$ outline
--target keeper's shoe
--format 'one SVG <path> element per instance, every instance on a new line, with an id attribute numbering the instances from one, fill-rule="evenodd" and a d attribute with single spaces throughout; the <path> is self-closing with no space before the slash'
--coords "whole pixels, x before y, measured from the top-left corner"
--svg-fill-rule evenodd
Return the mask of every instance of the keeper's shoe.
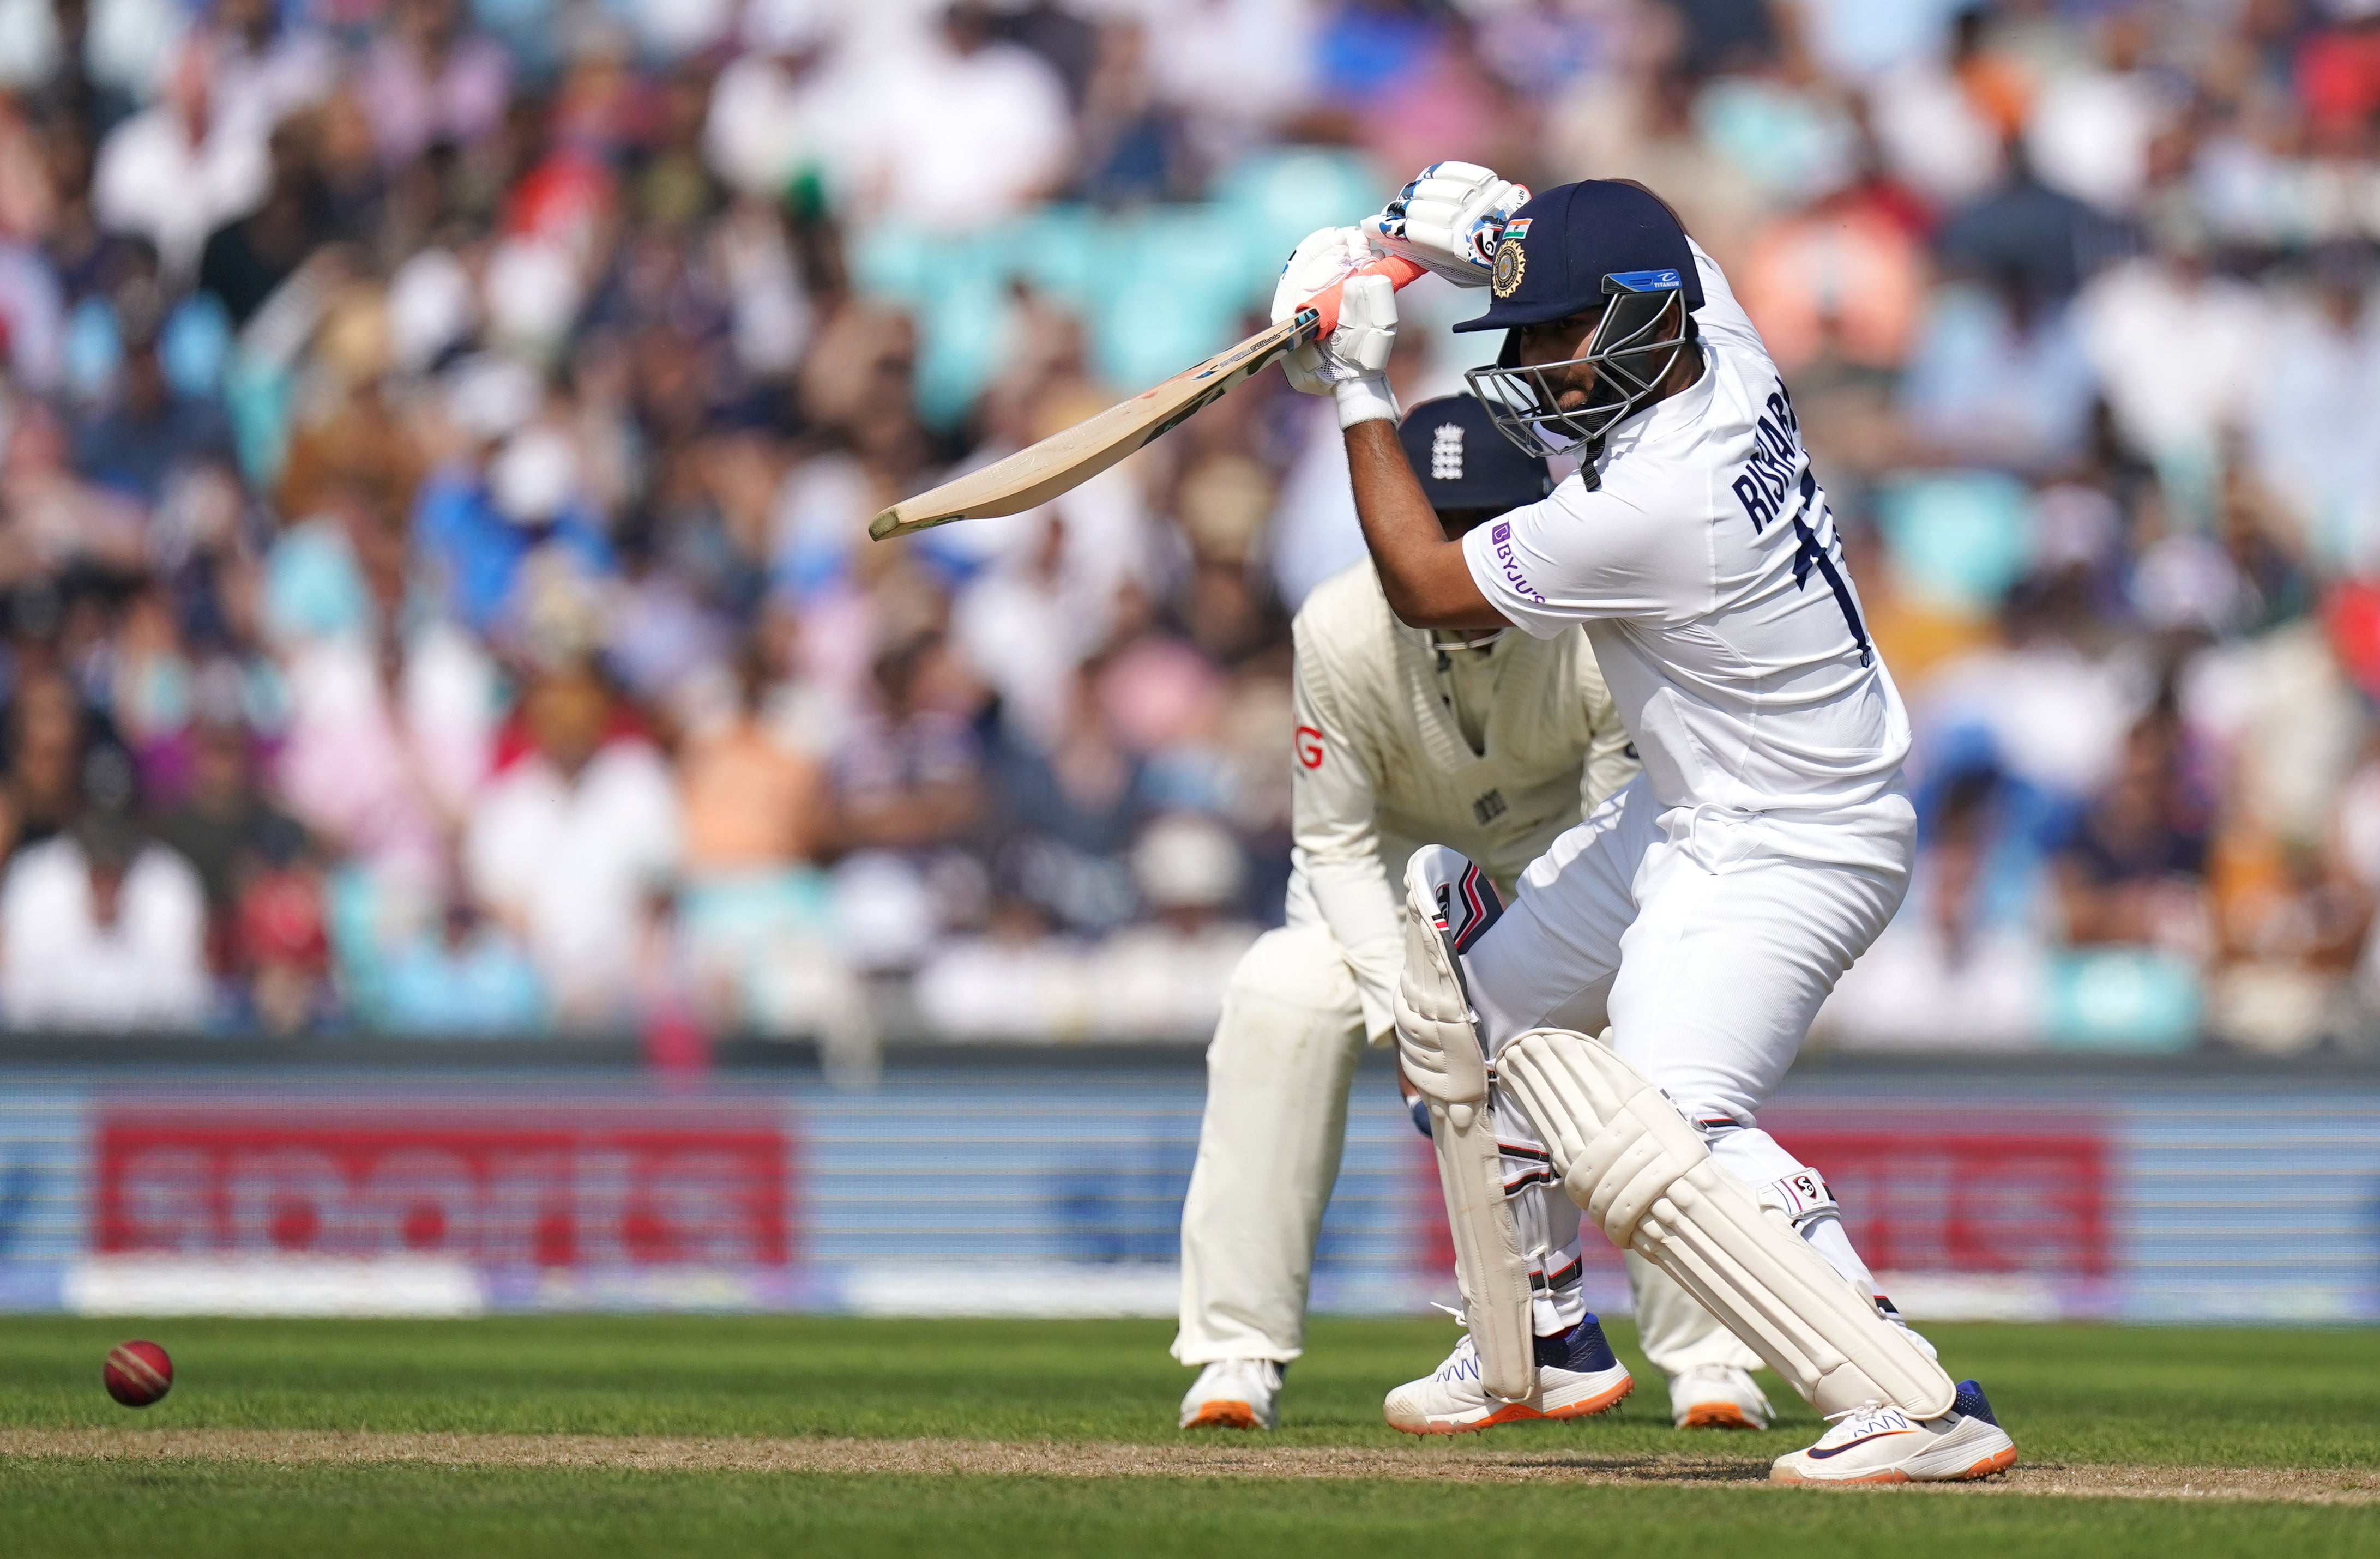
<path id="1" fill-rule="evenodd" d="M 1614 1357 L 1594 1315 L 1589 1315 L 1568 1334 L 1536 1338 L 1536 1388 L 1524 1402 L 1504 1402 L 1488 1395 L 1483 1384 L 1472 1336 L 1466 1332 L 1447 1360 L 1431 1376 L 1395 1388 L 1385 1399 L 1384 1415 L 1390 1426 L 1415 1434 L 1449 1434 L 1473 1432 L 1516 1420 L 1576 1418 L 1602 1412 L 1617 1405 L 1633 1388 L 1631 1374 Z"/>
<path id="2" fill-rule="evenodd" d="M 1757 1431 L 1768 1428 L 1774 1409 L 1750 1372 L 1731 1366 L 1712 1364 L 1698 1366 L 1675 1376 L 1670 1383 L 1673 1423 L 1681 1430 L 1697 1428 Z"/>
<path id="3" fill-rule="evenodd" d="M 1281 1365 L 1269 1360 L 1238 1359 L 1207 1363 L 1182 1403 L 1179 1423 L 1184 1430 L 1201 1428 L 1275 1430 L 1278 1420 L 1278 1397 L 1282 1380 Z"/>
<path id="4" fill-rule="evenodd" d="M 2011 1438 L 1998 1425 L 1982 1388 L 1973 1381 L 1960 1382 L 1951 1411 L 1932 1420 L 1913 1420 L 1899 1408 L 1870 1406 L 1840 1416 L 1814 1446 L 1779 1456 L 1772 1466 L 1771 1480 L 1785 1482 L 1875 1483 L 1971 1480 L 2004 1471 L 2018 1459 Z"/>

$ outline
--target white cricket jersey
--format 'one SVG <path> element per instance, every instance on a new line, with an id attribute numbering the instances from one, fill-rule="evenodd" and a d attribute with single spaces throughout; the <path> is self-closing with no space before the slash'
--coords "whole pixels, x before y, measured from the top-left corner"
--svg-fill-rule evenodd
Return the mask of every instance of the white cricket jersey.
<path id="1" fill-rule="evenodd" d="M 1900 694 L 1872 646 L 1822 489 L 1814 479 L 1791 405 L 1775 366 L 1716 264 L 1694 248 L 1706 303 L 1695 316 L 1706 367 L 1695 384 L 1615 426 L 1596 463 L 1599 487 L 1572 476 L 1545 500 L 1472 531 L 1463 540 L 1470 571 L 1489 601 L 1528 634 L 1550 636 L 1583 622 L 1622 719 L 1634 736 L 1652 793 L 1666 807 L 1714 807 L 1737 812 L 1823 811 L 1861 806 L 1892 789 L 1912 739 Z"/>
<path id="2" fill-rule="evenodd" d="M 1393 618 L 1369 560 L 1336 574 L 1310 593 L 1295 618 L 1292 924 L 1323 923 L 1346 952 L 1375 1040 L 1392 1028 L 1391 994 L 1402 958 L 1402 871 L 1412 852 L 1425 843 L 1446 843 L 1482 865 L 1509 899 L 1519 873 L 1582 817 L 1585 807 L 1624 784 L 1637 769 L 1585 636 L 1574 631 L 1543 640 L 1508 633 L 1485 648 L 1445 648 Z"/>

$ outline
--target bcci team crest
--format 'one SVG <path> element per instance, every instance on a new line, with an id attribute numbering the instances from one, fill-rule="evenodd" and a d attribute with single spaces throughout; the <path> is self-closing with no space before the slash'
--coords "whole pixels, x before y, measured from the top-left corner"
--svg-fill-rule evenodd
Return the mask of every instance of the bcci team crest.
<path id="1" fill-rule="evenodd" d="M 1510 298 L 1522 284 L 1525 270 L 1525 258 L 1523 247 L 1509 232 L 1498 248 L 1490 279 L 1491 290 L 1496 298 Z"/>

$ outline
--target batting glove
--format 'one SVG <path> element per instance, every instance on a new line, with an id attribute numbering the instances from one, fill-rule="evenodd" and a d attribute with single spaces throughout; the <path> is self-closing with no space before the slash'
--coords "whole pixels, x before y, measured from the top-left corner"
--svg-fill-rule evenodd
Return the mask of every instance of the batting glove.
<path id="1" fill-rule="evenodd" d="M 1393 1010 L 1402 1070 L 1418 1094 L 1443 1104 L 1480 1106 L 1488 1099 L 1490 1083 L 1475 1016 L 1454 968 L 1453 956 L 1426 904 L 1415 895 L 1409 877 L 1409 900 L 1403 933 L 1404 956 Z"/>
<path id="2" fill-rule="evenodd" d="M 1500 178 L 1491 169 L 1459 162 L 1440 162 L 1427 167 L 1379 213 L 1361 224 L 1374 247 L 1401 255 L 1462 286 L 1488 285 L 1504 223 L 1532 198 L 1527 187 Z"/>
<path id="3" fill-rule="evenodd" d="M 1338 326 L 1323 349 L 1323 362 L 1332 381 L 1332 391 L 1342 430 L 1367 420 L 1396 420 L 1399 413 L 1385 372 L 1394 344 L 1398 322 L 1395 285 L 1386 275 L 1369 274 L 1351 277 L 1342 285 Z"/>
<path id="4" fill-rule="evenodd" d="M 1272 300 L 1270 318 L 1276 323 L 1289 319 L 1304 302 L 1347 276 L 1358 267 L 1378 257 L 1359 227 L 1349 226 L 1318 230 L 1301 242 L 1285 263 Z M 1326 359 L 1327 344 L 1318 341 L 1300 347 L 1283 360 L 1284 372 L 1292 387 L 1305 394 L 1330 394 L 1335 381 Z"/>

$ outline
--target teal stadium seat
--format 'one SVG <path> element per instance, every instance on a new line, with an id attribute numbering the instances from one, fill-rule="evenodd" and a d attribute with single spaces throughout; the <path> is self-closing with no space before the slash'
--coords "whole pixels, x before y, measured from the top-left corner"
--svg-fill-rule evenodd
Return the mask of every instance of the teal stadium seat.
<path id="1" fill-rule="evenodd" d="M 1051 205 L 979 234 L 951 237 L 887 224 L 868 234 L 856 247 L 855 276 L 863 292 L 912 311 L 920 326 L 917 396 L 920 414 L 934 426 L 954 426 L 997 372 L 1006 346 L 1011 286 L 1018 279 L 1075 310 L 1090 329 L 1093 366 L 1120 394 L 1145 389 L 1236 339 L 1245 317 L 1265 308 L 1281 263 L 1300 237 L 1327 223 L 1353 221 L 1379 204 L 1381 181 L 1358 157 L 1330 149 L 1302 148 L 1263 153 L 1220 182 L 1228 200 L 1103 211 L 1082 205 Z"/>
<path id="2" fill-rule="evenodd" d="M 1898 583 L 1931 607 L 1984 617 L 2031 565 L 2035 525 L 2030 492 L 2020 479 L 1995 471 L 1965 470 L 1905 477 L 1890 482 L 1879 492 L 1876 506 L 1878 528 Z"/>

